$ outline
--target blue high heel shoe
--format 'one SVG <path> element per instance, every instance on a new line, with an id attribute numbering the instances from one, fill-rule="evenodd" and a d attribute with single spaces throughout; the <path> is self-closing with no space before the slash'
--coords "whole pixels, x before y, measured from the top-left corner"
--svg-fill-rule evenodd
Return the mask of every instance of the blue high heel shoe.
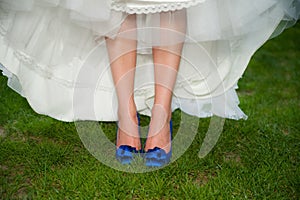
<path id="1" fill-rule="evenodd" d="M 134 158 L 137 154 L 140 154 L 144 151 L 142 150 L 138 150 L 134 147 L 132 147 L 128 145 L 122 145 L 118 147 L 116 151 L 116 159 L 122 164 L 130 164 Z M 140 136 L 140 117 L 138 113 L 137 112 L 138 126 L 138 131 Z M 117 139 L 118 137 L 118 128 L 117 130 Z"/>
<path id="2" fill-rule="evenodd" d="M 145 154 L 145 165 L 149 167 L 161 167 L 169 163 L 172 155 L 172 146 L 171 144 L 170 152 L 166 153 L 165 150 L 162 149 L 158 147 L 152 148 L 154 149 L 149 149 Z M 171 139 L 172 141 L 172 136 L 173 132 L 172 127 L 172 119 L 170 122 L 170 133 Z"/>

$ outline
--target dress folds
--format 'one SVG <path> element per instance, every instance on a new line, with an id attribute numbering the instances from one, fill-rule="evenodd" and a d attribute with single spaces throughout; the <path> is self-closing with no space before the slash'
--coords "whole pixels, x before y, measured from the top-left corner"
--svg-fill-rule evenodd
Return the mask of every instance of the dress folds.
<path id="1" fill-rule="evenodd" d="M 138 112 L 150 116 L 154 98 L 154 73 L 152 57 L 152 47 L 171 45 L 184 42 L 181 60 L 172 103 L 172 110 L 179 109 L 191 115 L 202 117 L 208 117 L 213 115 L 233 119 L 248 118 L 239 107 L 239 101 L 236 92 L 238 80 L 242 77 L 252 55 L 269 39 L 278 35 L 285 29 L 293 25 L 299 18 L 300 0 L 294 0 L 165 0 L 161 1 L 155 0 L 0 0 L 0 68 L 8 79 L 8 85 L 27 99 L 32 108 L 37 112 L 64 121 L 86 120 L 117 121 L 117 100 L 112 79 L 105 38 L 122 37 L 138 41 L 134 97 Z M 121 25 L 129 14 L 136 14 L 137 29 L 133 32 L 119 33 Z M 186 27 L 186 34 L 161 28 L 162 19 L 176 24 L 185 23 Z"/>

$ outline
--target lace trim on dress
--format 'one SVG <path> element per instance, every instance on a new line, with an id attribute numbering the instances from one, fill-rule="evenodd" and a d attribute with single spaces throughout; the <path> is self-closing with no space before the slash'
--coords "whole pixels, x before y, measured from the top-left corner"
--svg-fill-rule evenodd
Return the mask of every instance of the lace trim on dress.
<path id="1" fill-rule="evenodd" d="M 160 3 L 142 6 L 140 7 L 130 7 L 126 5 L 126 3 L 115 2 L 117 1 L 115 0 L 113 0 L 111 4 L 111 9 L 118 11 L 125 12 L 129 14 L 146 14 L 162 12 L 173 11 L 182 9 L 197 5 L 197 4 L 205 2 L 207 0 L 191 0 L 187 2 Z"/>

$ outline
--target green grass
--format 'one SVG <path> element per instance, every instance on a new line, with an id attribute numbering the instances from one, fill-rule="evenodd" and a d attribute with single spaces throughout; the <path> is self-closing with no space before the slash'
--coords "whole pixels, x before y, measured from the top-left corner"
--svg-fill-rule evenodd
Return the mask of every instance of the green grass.
<path id="1" fill-rule="evenodd" d="M 267 42 L 254 56 L 239 84 L 240 107 L 250 116 L 247 121 L 226 120 L 223 132 L 215 148 L 203 159 L 198 158 L 197 154 L 210 121 L 209 119 L 200 119 L 198 133 L 194 141 L 186 153 L 174 163 L 161 170 L 139 174 L 126 173 L 112 169 L 102 164 L 85 149 L 76 131 L 74 123 L 65 123 L 34 113 L 25 100 L 6 86 L 6 78 L 0 75 L 0 199 L 235 199 L 300 199 L 300 193 L 300 113 L 300 80 L 300 45 L 300 23 L 288 30 L 278 37 Z M 113 141 L 116 125 L 113 123 L 101 123 L 102 128 Z M 180 112 L 176 111 L 173 116 L 175 132 L 179 125 Z M 150 119 L 143 117 L 143 121 Z"/>

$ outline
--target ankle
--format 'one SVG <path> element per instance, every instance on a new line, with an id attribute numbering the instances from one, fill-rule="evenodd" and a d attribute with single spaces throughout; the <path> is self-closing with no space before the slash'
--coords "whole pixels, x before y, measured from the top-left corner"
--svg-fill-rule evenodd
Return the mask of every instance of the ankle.
<path id="1" fill-rule="evenodd" d="M 136 120 L 137 118 L 137 111 L 136 106 L 134 102 L 130 102 L 128 106 L 124 107 L 125 106 L 119 106 L 117 114 L 118 114 L 118 119 L 119 121 L 125 119 L 132 119 Z"/>
<path id="2" fill-rule="evenodd" d="M 125 133 L 130 136 L 138 137 L 139 135 L 138 131 L 139 129 L 139 121 L 137 116 L 137 112 L 135 109 L 131 109 L 131 110 L 124 111 L 118 110 L 118 128 Z"/>
<path id="3" fill-rule="evenodd" d="M 167 106 L 162 104 L 154 104 L 151 111 L 151 119 L 152 117 L 154 118 L 159 117 L 160 119 L 161 120 L 165 122 L 165 123 L 169 123 L 169 122 L 171 119 L 172 115 L 172 111 L 170 107 L 171 106 Z"/>

